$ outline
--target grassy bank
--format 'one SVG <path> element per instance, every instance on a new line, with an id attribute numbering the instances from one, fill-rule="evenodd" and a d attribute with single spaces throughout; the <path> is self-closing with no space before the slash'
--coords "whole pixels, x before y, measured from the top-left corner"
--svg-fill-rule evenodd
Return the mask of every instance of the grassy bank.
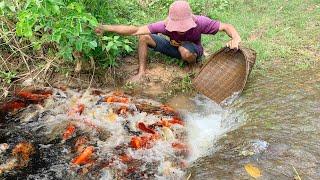
<path id="1" fill-rule="evenodd" d="M 239 32 L 242 38 L 243 44 L 252 48 L 257 51 L 257 62 L 253 75 L 258 74 L 265 75 L 271 69 L 278 69 L 282 72 L 296 70 L 304 70 L 312 67 L 319 59 L 319 49 L 320 30 L 319 26 L 320 18 L 320 9 L 318 0 L 282 0 L 278 1 L 274 0 L 269 1 L 255 0 L 240 0 L 235 2 L 227 0 L 201 0 L 203 1 L 190 0 L 194 13 L 199 14 L 206 15 L 214 19 L 227 23 L 233 24 Z M 1 41 L 2 56 L 1 57 L 1 89 L 9 87 L 14 79 L 24 77 L 26 80 L 25 73 L 34 71 L 38 77 L 41 73 L 50 71 L 57 74 L 61 74 L 64 77 L 72 76 L 81 80 L 83 75 L 87 81 L 93 73 L 93 68 L 95 71 L 95 78 L 107 80 L 111 76 L 117 78 L 118 75 L 114 75 L 110 72 L 122 71 L 108 68 L 114 61 L 109 59 L 111 53 L 101 51 L 101 49 L 88 53 L 94 57 L 97 66 L 94 68 L 90 65 L 78 74 L 74 72 L 74 68 L 76 61 L 65 61 L 63 58 L 57 59 L 54 51 L 49 51 L 48 57 L 41 57 L 44 52 L 34 51 L 25 41 L 23 49 L 19 49 L 10 55 L 10 49 Z M 98 22 L 112 24 L 121 24 L 142 25 L 161 20 L 166 17 L 169 6 L 173 0 L 168 1 L 162 0 L 147 0 L 133 1 L 123 0 L 115 2 L 107 2 L 82 0 L 76 2 L 81 2 L 88 12 L 97 18 Z M 203 43 L 207 52 L 212 53 L 223 46 L 230 39 L 223 33 L 219 33 L 214 36 L 207 35 L 203 37 Z M 131 46 L 135 50 L 128 55 L 136 57 L 137 38 L 130 36 Z M 167 62 L 172 62 L 172 59 L 156 55 L 151 52 L 151 62 L 155 59 L 163 59 Z M 117 61 L 121 63 L 123 58 L 123 53 L 117 50 L 115 52 L 118 56 Z M 67 4 L 76 1 L 70 0 L 62 1 Z M 45 48 L 52 46 L 54 50 L 57 47 L 50 44 Z M 10 16 L 15 16 L 13 12 Z M 94 42 L 94 37 L 90 37 Z M 5 13 L 4 17 L 9 16 Z M 113 79 L 111 83 L 115 82 Z"/>
<path id="2" fill-rule="evenodd" d="M 253 1 L 243 0 L 236 3 L 217 18 L 222 21 L 233 24 L 237 29 L 241 35 L 243 43 L 257 51 L 257 68 L 262 72 L 267 68 L 281 62 L 281 64 L 293 65 L 293 67 L 298 69 L 303 68 L 303 69 L 308 68 L 314 64 L 319 57 L 319 46 L 320 30 L 319 26 L 320 16 L 320 12 L 319 1 L 313 0 L 315 1 L 294 0 L 288 1 L 283 0 L 279 1 L 275 0 L 269 1 L 251 0 Z M 213 51 L 222 46 L 227 39 L 225 35 L 219 35 L 213 39 L 217 42 L 215 46 L 211 46 L 212 38 L 206 37 L 204 41 L 206 47 Z"/>

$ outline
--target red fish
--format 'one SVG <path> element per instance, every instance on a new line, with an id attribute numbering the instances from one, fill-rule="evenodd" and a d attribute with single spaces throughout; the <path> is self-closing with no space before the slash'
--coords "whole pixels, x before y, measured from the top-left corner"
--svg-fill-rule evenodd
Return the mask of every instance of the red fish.
<path id="1" fill-rule="evenodd" d="M 43 101 L 43 100 L 48 98 L 51 94 L 50 93 L 38 94 L 27 91 L 20 91 L 16 93 L 17 96 L 23 98 L 23 99 L 37 102 Z"/>
<path id="2" fill-rule="evenodd" d="M 79 165 L 83 165 L 89 163 L 91 159 L 93 154 L 94 148 L 93 146 L 88 146 L 79 156 L 72 160 L 72 163 Z"/>
<path id="3" fill-rule="evenodd" d="M 104 100 L 105 102 L 112 103 L 116 102 L 121 103 L 128 103 L 129 101 L 129 99 L 125 97 L 110 96 L 108 98 L 107 96 Z"/>
<path id="4" fill-rule="evenodd" d="M 69 116 L 71 116 L 78 113 L 79 114 L 81 115 L 83 112 L 85 108 L 85 105 L 83 104 L 78 104 L 77 106 L 71 109 L 68 113 Z"/>
<path id="5" fill-rule="evenodd" d="M 130 144 L 131 146 L 132 147 L 136 149 L 139 149 L 143 147 L 144 145 L 140 137 L 132 137 Z"/>
<path id="6" fill-rule="evenodd" d="M 182 155 L 184 156 L 188 156 L 190 153 L 189 147 L 185 144 L 177 142 L 176 143 L 172 143 L 172 147 L 178 152 Z"/>
<path id="7" fill-rule="evenodd" d="M 5 112 L 18 110 L 27 106 L 26 103 L 22 102 L 24 101 L 17 100 L 15 101 L 10 101 L 1 105 L 0 107 L 0 111 L 1 111 Z"/>
<path id="8" fill-rule="evenodd" d="M 119 158 L 121 161 L 121 162 L 126 163 L 127 163 L 133 160 L 132 157 L 126 154 L 122 154 L 124 155 L 120 155 Z"/>
<path id="9" fill-rule="evenodd" d="M 151 143 L 154 141 L 160 138 L 159 134 L 155 133 L 157 134 L 147 135 L 149 136 L 136 137 L 138 136 L 132 137 L 130 144 L 131 147 L 137 149 L 147 148 L 151 148 L 151 146 L 152 148 Z"/>
<path id="10" fill-rule="evenodd" d="M 142 122 L 139 122 L 137 126 L 140 130 L 141 130 L 148 133 L 155 134 L 156 132 L 152 129 L 150 128 Z"/>
<path id="11" fill-rule="evenodd" d="M 74 133 L 76 129 L 76 127 L 72 124 L 70 123 L 67 127 L 63 135 L 63 140 L 66 140 L 70 138 Z"/>
<path id="12" fill-rule="evenodd" d="M 182 143 L 175 142 L 177 143 L 172 143 L 172 147 L 175 149 L 182 150 L 183 149 L 187 149 L 188 147 L 188 146 Z"/>
<path id="13" fill-rule="evenodd" d="M 184 121 L 178 117 L 176 116 L 175 116 L 171 119 L 173 120 L 169 120 L 169 123 L 174 124 L 179 124 L 183 126 L 184 125 Z"/>

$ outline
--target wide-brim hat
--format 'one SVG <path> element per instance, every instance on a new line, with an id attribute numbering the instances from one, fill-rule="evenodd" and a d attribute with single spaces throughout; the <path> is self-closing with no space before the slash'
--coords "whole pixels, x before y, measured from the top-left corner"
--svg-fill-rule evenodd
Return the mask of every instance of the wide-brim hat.
<path id="1" fill-rule="evenodd" d="M 166 20 L 166 30 L 171 31 L 169 32 L 176 31 L 181 32 L 185 32 L 192 28 L 196 27 L 197 25 L 195 22 L 195 18 L 189 5 L 188 2 L 184 1 L 174 1 L 176 2 L 172 3 L 169 9 L 169 15 Z"/>

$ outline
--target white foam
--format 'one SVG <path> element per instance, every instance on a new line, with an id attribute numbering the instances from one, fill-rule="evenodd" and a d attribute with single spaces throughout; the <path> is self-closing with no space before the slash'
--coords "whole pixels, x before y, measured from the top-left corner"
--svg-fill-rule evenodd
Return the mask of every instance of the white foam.
<path id="1" fill-rule="evenodd" d="M 238 113 L 233 112 L 232 110 L 224 109 L 220 106 L 204 96 L 198 95 L 191 100 L 195 102 L 195 111 L 191 112 L 190 111 L 186 112 L 182 111 L 183 116 L 187 123 L 188 139 L 189 143 L 191 147 L 191 155 L 188 161 L 193 161 L 213 151 L 214 143 L 223 135 L 242 124 L 244 117 Z"/>

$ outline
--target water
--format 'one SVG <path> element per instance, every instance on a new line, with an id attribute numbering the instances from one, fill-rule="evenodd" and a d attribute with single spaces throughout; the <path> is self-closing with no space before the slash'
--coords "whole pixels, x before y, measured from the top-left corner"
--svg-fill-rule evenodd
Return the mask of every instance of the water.
<path id="1" fill-rule="evenodd" d="M 185 166 L 189 150 L 186 139 L 186 130 L 183 121 L 179 118 L 179 114 L 170 108 L 148 99 L 136 99 L 118 92 L 95 94 L 91 90 L 83 92 L 81 91 L 53 89 L 51 95 L 40 103 L 31 103 L 25 108 L 11 112 L 6 116 L 5 123 L 0 123 L 4 127 L 1 131 L 0 177 L 11 179 L 24 176 L 28 179 L 76 179 L 80 178 L 89 179 L 132 179 L 137 178 L 150 179 L 182 179 L 185 175 Z M 32 94 L 25 92 L 23 97 L 29 102 L 37 101 L 41 94 Z"/>
<path id="2" fill-rule="evenodd" d="M 250 179 L 250 175 L 246 171 L 244 166 L 251 163 L 261 171 L 261 179 L 292 179 L 300 177 L 303 179 L 320 179 L 320 118 L 320 81 L 319 66 L 303 71 L 290 72 L 277 66 L 277 70 L 271 70 L 266 74 L 261 75 L 257 74 L 251 79 L 243 95 L 231 105 L 228 107 L 245 112 L 246 116 L 245 123 L 219 139 L 215 145 L 215 152 L 202 157 L 196 160 L 188 170 L 191 175 L 191 179 Z"/>
<path id="3" fill-rule="evenodd" d="M 192 155 L 189 160 L 192 162 L 198 158 L 214 152 L 214 145 L 219 138 L 227 132 L 232 130 L 238 127 L 245 121 L 244 114 L 228 109 L 224 109 L 220 106 L 204 96 L 200 95 L 195 96 L 192 100 L 195 105 L 194 108 L 195 108 L 192 112 L 188 111 L 183 111 L 184 118 L 187 122 L 188 140 L 191 146 L 192 151 Z"/>
<path id="4" fill-rule="evenodd" d="M 184 179 L 190 175 L 191 179 L 250 179 L 250 175 L 246 171 L 244 167 L 249 164 L 253 165 L 261 171 L 262 179 L 293 179 L 299 176 L 303 179 L 320 179 L 320 142 L 319 138 L 320 122 L 320 75 L 317 67 L 306 71 L 298 71 L 294 73 L 284 73 L 284 70 L 274 71 L 261 75 L 257 74 L 251 78 L 245 91 L 240 98 L 234 100 L 223 108 L 204 97 L 199 95 L 191 98 L 181 96 L 168 103 L 178 109 L 186 123 L 186 131 L 191 153 L 186 160 L 189 166 L 176 168 L 172 161 L 163 159 L 163 154 L 171 154 L 169 143 L 162 142 L 154 145 L 152 150 L 144 151 L 135 151 L 129 150 L 125 152 L 138 159 L 143 159 L 150 163 L 143 166 L 145 173 L 153 171 L 155 179 L 165 179 L 171 176 L 163 176 L 163 174 L 176 174 L 175 179 Z M 35 139 L 39 142 L 48 142 L 44 144 L 39 143 L 40 156 L 45 158 L 41 161 L 49 167 L 46 171 L 37 172 L 41 167 L 33 166 L 34 170 L 29 173 L 29 178 L 51 179 L 49 177 L 66 177 L 70 179 L 79 178 L 79 173 L 70 167 L 70 162 L 74 156 L 70 154 L 70 145 L 58 146 L 53 146 L 49 144 L 59 144 L 57 138 L 67 126 L 67 121 L 63 121 L 66 117 L 62 115 L 55 116 L 45 111 L 42 106 L 32 105 L 19 117 L 27 126 L 23 129 L 12 126 L 8 126 L 10 133 L 2 130 L 0 134 L 6 133 L 5 137 L 11 141 L 6 142 L 11 150 L 14 143 L 22 139 Z M 89 123 L 84 119 L 80 119 L 88 124 L 87 125 L 77 124 L 84 132 L 92 137 L 98 137 L 92 139 L 99 148 L 99 152 L 111 152 L 110 148 L 126 141 L 122 131 L 114 131 L 123 125 L 112 122 L 112 112 L 108 111 L 109 107 L 94 104 L 99 98 L 92 100 L 92 98 L 82 98 L 82 103 L 89 104 L 99 110 L 87 112 L 90 116 L 101 117 L 100 111 L 109 113 L 107 123 L 93 120 L 93 124 L 108 130 L 101 134 L 86 127 Z M 75 96 L 68 104 L 62 100 L 60 106 L 66 110 L 74 105 L 81 93 L 74 92 Z M 111 177 L 113 172 L 103 168 L 99 173 L 99 178 L 106 179 Z M 41 118 L 46 117 L 46 125 L 29 121 L 34 115 Z M 141 114 L 131 120 L 136 121 L 142 118 L 150 119 L 150 123 L 155 121 L 152 116 Z M 6 151 L 7 145 L 2 143 L 0 156 Z M 26 131 L 45 133 L 45 137 L 35 134 L 30 134 Z M 24 172 L 16 172 L 15 176 L 25 176 Z M 52 102 L 51 110 L 56 111 L 56 104 Z M 117 163 L 117 169 L 123 168 L 122 163 Z M 59 98 L 63 99 L 68 95 L 61 93 Z M 35 114 L 33 110 L 42 111 L 40 115 Z M 113 136 L 108 133 L 110 130 L 115 132 Z M 106 158 L 106 153 L 98 155 Z M 94 174 L 86 177 L 94 179 Z M 171 136 L 167 134 L 166 138 L 170 140 Z M 152 162 L 160 162 L 153 166 Z M 46 105 L 50 108 L 50 102 Z"/>

